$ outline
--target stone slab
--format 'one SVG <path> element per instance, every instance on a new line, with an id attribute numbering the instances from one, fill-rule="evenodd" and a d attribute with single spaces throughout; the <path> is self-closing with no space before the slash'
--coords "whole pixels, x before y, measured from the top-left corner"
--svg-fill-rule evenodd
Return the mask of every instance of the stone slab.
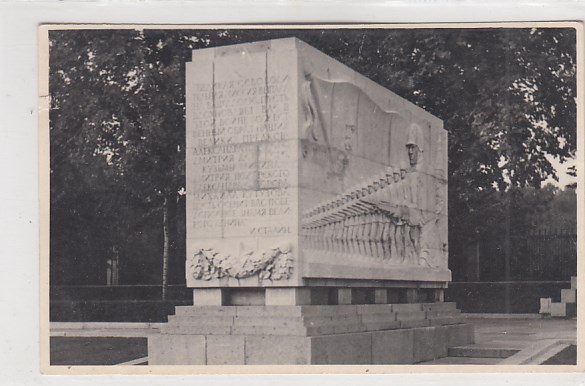
<path id="1" fill-rule="evenodd" d="M 405 312 L 401 313 L 399 312 L 396 317 L 399 322 L 400 320 L 400 328 L 408 328 L 421 327 L 425 327 L 430 325 L 430 321 L 425 318 L 425 312 L 409 312 L 411 313 Z"/>
<path id="2" fill-rule="evenodd" d="M 162 334 L 160 335 L 152 335 L 148 337 L 148 359 L 149 365 L 206 365 L 206 337 L 201 335 L 178 335 Z"/>
<path id="3" fill-rule="evenodd" d="M 193 304 L 196 306 L 221 306 L 225 304 L 225 295 L 224 290 L 217 288 L 211 289 L 197 289 L 193 291 Z"/>
<path id="4" fill-rule="evenodd" d="M 393 307 L 393 305 L 389 304 L 363 304 L 359 305 L 356 305 L 356 309 L 358 314 L 362 315 L 373 314 L 386 314 L 390 315 L 395 313 Z"/>
<path id="5" fill-rule="evenodd" d="M 221 315 L 220 316 L 194 315 L 170 315 L 168 318 L 168 324 L 176 326 L 177 325 L 201 325 L 224 326 L 230 326 L 234 324 L 234 316 L 228 315 L 225 316 Z"/>
<path id="6" fill-rule="evenodd" d="M 392 304 L 392 310 L 397 313 L 402 312 L 419 312 L 423 310 L 422 305 L 421 303 L 415 303 L 413 304 Z"/>
<path id="7" fill-rule="evenodd" d="M 447 326 L 448 338 L 447 347 L 455 347 L 468 344 L 471 344 L 475 342 L 475 333 L 473 324 L 469 323 L 459 324 L 451 325 Z"/>
<path id="8" fill-rule="evenodd" d="M 372 364 L 409 364 L 413 363 L 413 339 L 414 333 L 412 329 L 402 329 L 400 330 L 372 332 Z"/>
<path id="9" fill-rule="evenodd" d="M 417 363 L 432 360 L 438 358 L 435 353 L 437 349 L 435 348 L 436 343 L 435 341 L 436 327 L 425 327 L 423 328 L 417 328 L 413 329 L 413 363 Z M 447 343 L 445 338 L 445 344 Z"/>
<path id="10" fill-rule="evenodd" d="M 236 335 L 273 336 L 296 336 L 303 337 L 307 336 L 307 328 L 303 326 L 288 326 L 285 328 L 281 326 L 238 326 L 240 325 L 232 327 L 232 334 Z"/>
<path id="11" fill-rule="evenodd" d="M 561 292 L 561 302 L 566 303 L 577 303 L 577 290 L 575 289 L 562 289 Z"/>
<path id="12" fill-rule="evenodd" d="M 206 344 L 206 357 L 208 365 L 245 365 L 245 337 L 241 336 L 211 335 L 207 337 Z"/>
<path id="13" fill-rule="evenodd" d="M 465 317 L 461 316 L 455 316 L 451 317 L 447 317 L 439 318 L 428 319 L 430 327 L 431 326 L 442 326 L 460 324 L 465 323 L 466 321 Z"/>
<path id="14" fill-rule="evenodd" d="M 448 353 L 449 333 L 448 327 L 442 326 L 435 326 L 433 334 L 433 348 L 434 358 L 441 358 L 447 356 Z"/>
<path id="15" fill-rule="evenodd" d="M 365 331 L 376 331 L 389 330 L 400 329 L 401 327 L 401 322 L 397 321 L 387 320 L 385 321 L 376 321 L 366 322 L 362 323 Z"/>
<path id="16" fill-rule="evenodd" d="M 556 317 L 575 317 L 577 312 L 577 303 L 567 303 L 559 302 L 561 303 L 551 302 L 551 316 Z"/>
<path id="17" fill-rule="evenodd" d="M 267 288 L 266 291 L 265 306 L 277 305 L 294 305 L 311 304 L 311 294 L 309 288 Z"/>
<path id="18" fill-rule="evenodd" d="M 439 311 L 426 311 L 426 318 L 429 319 L 443 318 L 452 317 L 457 317 L 461 315 L 461 314 L 460 310 L 454 309 L 453 310 Z"/>
<path id="19" fill-rule="evenodd" d="M 457 307 L 455 302 L 435 302 L 433 303 L 423 303 L 421 306 L 424 311 L 440 312 L 453 311 L 457 311 Z"/>
<path id="20" fill-rule="evenodd" d="M 445 357 L 437 359 L 427 362 L 419 363 L 425 365 L 496 365 L 500 363 L 502 359 L 500 358 L 484 358 L 462 357 Z"/>
<path id="21" fill-rule="evenodd" d="M 375 289 L 374 291 L 374 295 L 375 303 L 380 304 L 387 304 L 389 299 L 388 293 L 388 289 L 383 288 L 385 289 Z"/>
<path id="22" fill-rule="evenodd" d="M 232 306 L 175 306 L 175 315 L 190 315 L 213 316 L 224 316 L 228 315 L 235 316 L 237 308 Z"/>
<path id="23" fill-rule="evenodd" d="M 539 313 L 547 315 L 547 314 L 551 314 L 551 308 L 552 298 L 540 298 L 540 304 Z"/>
<path id="24" fill-rule="evenodd" d="M 301 365 L 310 363 L 310 338 L 302 337 L 272 336 L 245 336 L 245 363 L 248 365 Z"/>
<path id="25" fill-rule="evenodd" d="M 397 321 L 396 318 L 396 313 L 392 312 L 388 312 L 386 313 L 378 313 L 360 314 L 360 320 L 364 323 L 372 322 L 389 321 Z"/>
<path id="26" fill-rule="evenodd" d="M 456 347 L 451 347 L 448 351 L 448 355 L 454 357 L 465 357 L 488 358 L 507 358 L 515 354 L 520 351 L 520 349 L 514 348 L 505 348 L 498 346 L 487 345 L 477 344 L 472 345 L 468 345 Z"/>
<path id="27" fill-rule="evenodd" d="M 357 314 L 359 306 L 353 305 L 322 305 L 308 306 L 303 305 L 299 306 L 264 306 L 254 307 L 240 306 L 236 307 L 236 316 L 265 316 L 269 317 L 282 316 L 329 316 L 334 317 L 342 315 L 350 315 Z"/>
<path id="28" fill-rule="evenodd" d="M 161 333 L 165 334 L 184 335 L 228 335 L 232 333 L 233 326 L 229 325 L 219 326 L 215 325 L 201 324 L 197 323 L 189 324 L 188 323 L 182 324 L 166 324 L 161 327 Z"/>
<path id="29" fill-rule="evenodd" d="M 311 364 L 329 364 L 333 365 L 350 364 L 368 364 L 372 363 L 372 333 L 358 333 L 356 334 L 347 334 L 320 336 L 310 337 L 311 347 Z"/>

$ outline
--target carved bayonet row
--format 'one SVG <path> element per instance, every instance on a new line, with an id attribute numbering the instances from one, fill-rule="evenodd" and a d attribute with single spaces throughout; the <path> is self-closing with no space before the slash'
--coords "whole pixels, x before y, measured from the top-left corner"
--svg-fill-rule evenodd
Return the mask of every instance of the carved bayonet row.
<path id="1" fill-rule="evenodd" d="M 302 229 L 306 247 L 326 252 L 375 257 L 401 264 L 418 264 L 420 244 L 420 226 L 408 222 L 408 208 L 412 202 L 412 193 L 406 179 L 406 170 L 395 171 L 390 167 L 382 174 L 376 176 L 366 183 L 361 184 L 303 213 L 302 218 Z"/>

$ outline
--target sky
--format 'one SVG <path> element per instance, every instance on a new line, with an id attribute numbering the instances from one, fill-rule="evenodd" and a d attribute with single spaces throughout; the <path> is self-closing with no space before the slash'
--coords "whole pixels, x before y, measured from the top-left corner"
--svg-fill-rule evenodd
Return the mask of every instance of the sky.
<path id="1" fill-rule="evenodd" d="M 564 163 L 560 163 L 559 160 L 553 157 L 547 157 L 557 172 L 558 177 L 560 181 L 556 181 L 551 177 L 550 177 L 542 183 L 542 187 L 550 183 L 562 189 L 567 185 L 573 183 L 577 183 L 577 177 L 570 176 L 566 173 L 569 167 L 578 165 L 576 159 L 570 159 Z M 579 167 L 578 169 L 579 173 Z"/>

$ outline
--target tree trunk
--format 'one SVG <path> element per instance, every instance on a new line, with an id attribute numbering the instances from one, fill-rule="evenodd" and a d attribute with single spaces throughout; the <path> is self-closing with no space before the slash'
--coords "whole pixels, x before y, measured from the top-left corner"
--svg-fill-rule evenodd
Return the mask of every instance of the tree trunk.
<path id="1" fill-rule="evenodd" d="M 163 257 L 162 280 L 162 300 L 166 300 L 167 295 L 168 279 L 169 256 L 170 244 L 170 237 L 169 214 L 169 206 L 170 202 L 169 198 L 165 196 L 163 204 Z"/>
<path id="2" fill-rule="evenodd" d="M 177 195 L 169 194 L 164 197 L 163 206 L 163 256 L 162 279 L 162 287 L 161 296 L 162 300 L 167 300 L 167 294 L 169 279 L 171 271 L 170 256 L 174 253 L 176 253 L 176 248 L 177 230 L 176 226 L 177 216 L 177 201 L 178 197 Z"/>

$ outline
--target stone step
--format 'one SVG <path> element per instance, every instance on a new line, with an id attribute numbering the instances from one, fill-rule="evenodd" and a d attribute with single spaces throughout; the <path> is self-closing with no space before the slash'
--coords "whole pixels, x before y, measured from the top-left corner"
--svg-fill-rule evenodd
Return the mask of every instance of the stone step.
<path id="1" fill-rule="evenodd" d="M 232 330 L 232 335 L 264 335 L 271 336 L 275 335 L 306 336 L 332 335 L 337 334 L 343 334 L 355 332 L 364 332 L 364 325 L 360 323 L 342 322 L 334 324 L 326 324 L 311 326 L 297 326 L 299 325 L 285 327 L 279 326 L 259 326 L 250 325 L 246 326 L 238 325 L 234 326 Z"/>
<path id="2" fill-rule="evenodd" d="M 295 316 L 328 315 L 335 317 L 339 315 L 352 314 L 361 314 L 395 312 L 418 312 L 447 313 L 454 312 L 459 313 L 454 302 L 440 303 L 389 304 L 340 305 L 312 305 L 290 306 L 177 306 L 175 310 L 176 315 L 237 316 Z"/>
<path id="3" fill-rule="evenodd" d="M 161 330 L 162 334 L 169 333 L 181 334 L 190 333 L 202 334 L 251 335 L 293 335 L 312 336 L 362 332 L 381 331 L 405 328 L 425 327 L 430 325 L 431 321 L 424 319 L 415 319 L 397 320 L 398 314 L 391 313 L 386 314 L 344 315 L 336 318 L 330 317 L 276 317 L 266 318 L 261 316 L 247 317 L 214 317 L 182 315 L 170 317 L 169 322 Z M 464 319 L 453 317 L 433 320 L 434 325 L 451 325 L 464 323 Z M 425 315 L 421 311 L 420 315 Z"/>
<path id="4" fill-rule="evenodd" d="M 564 303 L 577 303 L 577 290 L 575 289 L 562 289 L 561 292 L 561 302 Z"/>
<path id="5" fill-rule="evenodd" d="M 232 335 L 232 326 L 219 326 L 215 325 L 195 324 L 166 324 L 161 329 L 161 335 L 167 334 L 186 335 Z"/>
<path id="6" fill-rule="evenodd" d="M 571 277 L 571 289 L 575 289 L 576 291 L 577 287 L 577 278 L 578 277 L 575 276 Z"/>
<path id="7" fill-rule="evenodd" d="M 577 312 L 577 303 L 564 303 L 562 302 L 558 303 L 555 302 L 551 303 L 551 317 L 575 317 Z"/>
<path id="8" fill-rule="evenodd" d="M 236 307 L 230 306 L 189 306 L 175 306 L 175 316 L 186 315 L 194 315 L 217 316 L 235 316 L 236 312 Z"/>
<path id="9" fill-rule="evenodd" d="M 452 317 L 458 317 L 462 316 L 460 310 L 447 310 L 445 311 L 427 311 L 426 314 L 426 318 L 429 319 L 449 318 Z"/>
<path id="10" fill-rule="evenodd" d="M 244 324 L 280 325 L 293 322 L 293 320 L 297 319 L 305 324 L 329 322 L 344 320 L 358 322 L 367 322 L 396 321 L 429 320 L 434 324 L 454 324 L 461 323 L 463 319 L 459 310 L 450 311 L 424 312 L 420 311 L 412 312 L 392 312 L 389 307 L 381 312 L 373 312 L 360 314 L 356 313 L 352 313 L 335 315 L 305 315 L 299 316 L 286 313 L 271 315 L 262 315 L 262 313 L 248 314 L 245 312 L 243 316 L 240 312 L 235 316 L 231 313 L 224 314 L 220 313 L 204 314 L 180 312 L 176 315 L 169 316 L 169 323 L 173 324 L 188 323 L 193 324 L 197 323 L 221 325 Z"/>
<path id="11" fill-rule="evenodd" d="M 421 303 L 414 303 L 410 304 L 393 304 L 391 309 L 395 312 L 401 312 L 405 313 L 412 312 L 410 313 L 420 312 L 424 312 L 423 309 L 423 304 Z"/>
<path id="12" fill-rule="evenodd" d="M 473 345 L 468 345 L 449 348 L 448 352 L 448 356 L 455 357 L 489 358 L 496 358 L 505 359 L 519 352 L 521 349 L 517 347 L 507 347 L 504 345 L 482 344 L 471 344 Z"/>
<path id="13" fill-rule="evenodd" d="M 235 316 L 227 315 L 223 316 L 191 315 L 168 315 L 168 324 L 172 325 L 185 324 L 207 324 L 221 326 L 230 326 L 234 324 Z"/>
<path id="14" fill-rule="evenodd" d="M 426 362 L 422 362 L 418 365 L 496 365 L 503 359 L 499 358 L 487 358 L 465 357 L 458 357 L 449 356 Z"/>
<path id="15" fill-rule="evenodd" d="M 438 302 L 434 303 L 423 303 L 421 308 L 425 311 L 440 312 L 459 311 L 456 306 L 456 302 Z"/>
<path id="16" fill-rule="evenodd" d="M 445 317 L 428 319 L 431 326 L 442 325 L 446 325 L 461 324 L 466 322 L 466 319 L 462 316 L 455 316 L 451 317 Z"/>

